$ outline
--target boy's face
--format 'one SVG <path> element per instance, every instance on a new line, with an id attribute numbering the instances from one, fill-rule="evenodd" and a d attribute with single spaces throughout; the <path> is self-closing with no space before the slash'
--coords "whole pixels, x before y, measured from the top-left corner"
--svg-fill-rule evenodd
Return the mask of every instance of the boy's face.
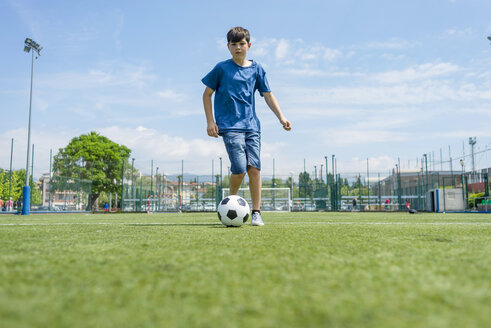
<path id="1" fill-rule="evenodd" d="M 238 59 L 244 59 L 246 56 L 251 46 L 251 44 L 252 43 L 248 42 L 245 38 L 238 42 L 231 42 L 227 45 L 230 52 L 233 58 Z"/>

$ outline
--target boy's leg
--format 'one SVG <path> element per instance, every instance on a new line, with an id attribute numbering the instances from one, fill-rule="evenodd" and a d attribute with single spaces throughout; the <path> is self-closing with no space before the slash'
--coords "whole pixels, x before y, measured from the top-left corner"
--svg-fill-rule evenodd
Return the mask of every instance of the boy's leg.
<path id="1" fill-rule="evenodd" d="M 261 177 L 260 170 L 254 167 L 250 166 L 249 166 L 248 170 L 249 182 L 249 187 L 251 195 L 252 201 L 252 210 L 260 210 L 261 206 Z"/>
<path id="2" fill-rule="evenodd" d="M 235 195 L 237 194 L 247 170 L 247 158 L 246 153 L 245 134 L 236 132 L 228 132 L 223 135 L 223 139 L 231 164 L 230 189 L 230 194 Z"/>
<path id="3" fill-rule="evenodd" d="M 248 162 L 247 171 L 249 178 L 249 185 L 252 201 L 252 210 L 251 225 L 256 226 L 263 226 L 264 224 L 262 220 L 260 212 L 261 206 L 261 176 L 260 171 L 261 167 L 260 156 L 260 145 L 261 147 L 260 133 L 256 132 L 246 133 L 246 137 L 245 139 L 247 147 L 247 158 Z"/>
<path id="4" fill-rule="evenodd" d="M 261 177 L 260 170 L 254 167 L 250 166 L 248 169 L 249 181 L 249 186 L 253 205 L 251 223 L 252 226 L 264 226 L 261 216 L 260 212 L 261 204 Z"/>
<path id="5" fill-rule="evenodd" d="M 239 189 L 242 183 L 245 173 L 241 173 L 243 174 L 231 174 L 230 179 L 230 194 L 233 195 L 237 195 Z"/>

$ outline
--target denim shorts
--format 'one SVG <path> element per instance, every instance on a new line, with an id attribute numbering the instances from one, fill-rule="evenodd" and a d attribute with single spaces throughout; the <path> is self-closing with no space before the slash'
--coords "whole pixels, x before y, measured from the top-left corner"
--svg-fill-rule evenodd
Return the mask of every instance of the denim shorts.
<path id="1" fill-rule="evenodd" d="M 232 174 L 242 174 L 247 172 L 248 165 L 254 167 L 260 170 L 261 166 L 260 158 L 261 138 L 260 133 L 256 132 L 225 132 L 223 135 L 223 139 L 231 164 L 231 170 Z"/>

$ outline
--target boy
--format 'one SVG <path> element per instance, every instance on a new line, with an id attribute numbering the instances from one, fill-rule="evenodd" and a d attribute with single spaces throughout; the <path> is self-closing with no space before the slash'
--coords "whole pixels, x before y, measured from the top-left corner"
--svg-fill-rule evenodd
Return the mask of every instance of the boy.
<path id="1" fill-rule="evenodd" d="M 251 47 L 249 30 L 240 27 L 234 27 L 227 34 L 227 46 L 233 58 L 219 63 L 201 80 L 206 86 L 203 96 L 203 102 L 207 123 L 207 132 L 210 137 L 222 136 L 231 163 L 230 194 L 236 195 L 247 171 L 249 178 L 249 187 L 253 204 L 251 226 L 264 226 L 260 213 L 261 200 L 260 123 L 256 115 L 255 108 L 254 94 L 257 89 L 264 98 L 267 104 L 277 117 L 285 130 L 290 131 L 291 123 L 285 118 L 274 96 L 271 91 L 263 67 L 256 62 L 247 59 L 247 53 Z M 214 100 L 215 114 L 213 117 L 211 96 L 216 91 Z"/>

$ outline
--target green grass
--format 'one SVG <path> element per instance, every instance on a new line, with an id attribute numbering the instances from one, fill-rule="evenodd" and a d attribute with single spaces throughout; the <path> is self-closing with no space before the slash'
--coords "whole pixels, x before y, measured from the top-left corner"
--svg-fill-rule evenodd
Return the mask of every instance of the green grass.
<path id="1" fill-rule="evenodd" d="M 204 214 L 157 214 L 0 216 L 0 326 L 6 327 L 366 327 L 491 327 L 491 215 L 378 213 L 263 213 L 266 226 L 259 227 L 224 228 L 214 213 Z"/>

